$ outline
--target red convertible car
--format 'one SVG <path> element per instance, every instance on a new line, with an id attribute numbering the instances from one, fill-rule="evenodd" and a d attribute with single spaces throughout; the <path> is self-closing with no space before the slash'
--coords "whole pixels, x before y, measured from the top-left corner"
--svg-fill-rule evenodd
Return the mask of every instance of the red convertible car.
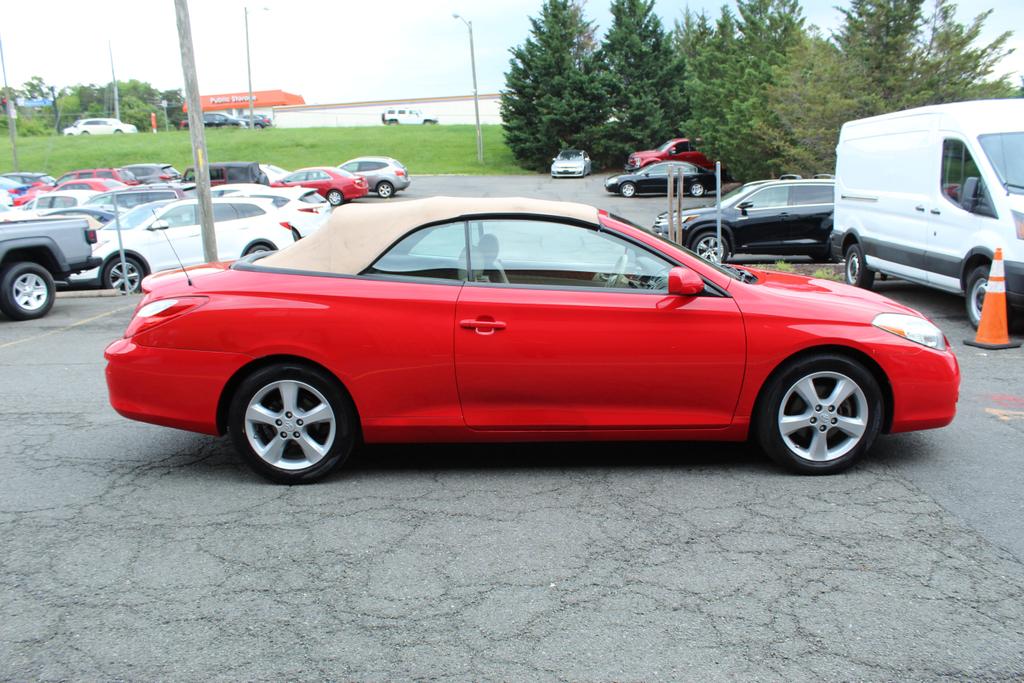
<path id="1" fill-rule="evenodd" d="M 279 252 L 254 254 L 232 264 L 212 264 L 149 276 L 142 285 L 146 293 L 123 337 L 105 349 L 111 405 L 125 417 L 213 435 L 229 433 L 237 449 L 256 471 L 280 483 L 315 481 L 345 460 L 358 442 L 476 442 L 549 440 L 745 440 L 751 435 L 777 462 L 803 473 L 832 473 L 847 467 L 868 450 L 878 434 L 942 427 L 953 420 L 959 385 L 959 366 L 941 331 L 917 312 L 873 293 L 831 281 L 712 264 L 651 233 L 589 206 L 536 200 L 435 198 L 394 204 L 341 207 L 323 229 Z"/>

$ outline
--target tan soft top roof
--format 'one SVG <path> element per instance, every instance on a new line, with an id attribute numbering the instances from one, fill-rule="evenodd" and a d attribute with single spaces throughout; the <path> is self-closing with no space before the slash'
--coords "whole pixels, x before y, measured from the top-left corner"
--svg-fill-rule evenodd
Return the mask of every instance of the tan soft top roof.
<path id="1" fill-rule="evenodd" d="M 282 268 L 355 275 L 366 269 L 391 245 L 406 234 L 423 225 L 475 215 L 515 213 L 570 218 L 596 224 L 598 220 L 598 209 L 583 204 L 520 198 L 466 198 L 436 197 L 420 200 L 390 201 L 385 204 L 351 204 L 336 208 L 327 224 L 310 236 L 284 249 L 259 260 L 259 265 Z"/>

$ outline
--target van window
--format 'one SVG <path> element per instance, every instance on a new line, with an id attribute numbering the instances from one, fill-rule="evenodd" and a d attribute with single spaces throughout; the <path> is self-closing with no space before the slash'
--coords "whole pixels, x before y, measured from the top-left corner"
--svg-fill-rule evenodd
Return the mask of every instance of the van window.
<path id="1" fill-rule="evenodd" d="M 948 201 L 964 210 L 983 215 L 995 216 L 978 168 L 972 156 L 962 141 L 955 139 L 945 139 L 943 143 L 941 182 L 941 193 Z M 970 197 L 965 194 L 965 190 L 970 193 Z"/>

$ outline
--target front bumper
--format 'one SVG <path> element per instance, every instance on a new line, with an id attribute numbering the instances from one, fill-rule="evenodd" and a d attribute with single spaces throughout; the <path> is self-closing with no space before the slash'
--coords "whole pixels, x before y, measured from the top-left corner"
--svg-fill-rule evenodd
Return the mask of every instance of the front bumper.
<path id="1" fill-rule="evenodd" d="M 174 428 L 214 435 L 221 433 L 216 417 L 220 398 L 229 378 L 251 359 L 241 354 L 147 347 L 128 339 L 119 339 L 109 345 L 103 354 L 107 362 L 106 374 L 110 403 L 117 412 L 127 418 Z"/>
<path id="2" fill-rule="evenodd" d="M 583 177 L 585 174 L 585 167 L 572 167 L 568 168 L 564 167 L 561 168 L 551 167 L 551 177 Z"/>
<path id="3" fill-rule="evenodd" d="M 959 364 L 953 352 L 948 349 L 942 352 L 909 346 L 912 342 L 901 342 L 899 352 L 879 354 L 875 359 L 882 365 L 891 385 L 893 404 L 892 422 L 889 431 L 893 433 L 944 427 L 953 421 L 959 396 L 960 376 Z"/>
<path id="4" fill-rule="evenodd" d="M 845 236 L 845 233 L 840 233 L 833 230 L 829 238 L 829 249 L 831 257 L 835 260 L 842 260 L 844 256 L 842 252 L 842 241 Z"/>

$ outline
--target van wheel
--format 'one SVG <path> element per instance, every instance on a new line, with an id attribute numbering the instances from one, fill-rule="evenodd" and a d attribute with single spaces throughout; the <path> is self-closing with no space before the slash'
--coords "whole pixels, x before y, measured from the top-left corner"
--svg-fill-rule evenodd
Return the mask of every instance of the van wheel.
<path id="1" fill-rule="evenodd" d="M 872 289 L 875 277 L 875 273 L 866 267 L 863 251 L 859 242 L 854 242 L 846 249 L 845 256 L 845 275 L 846 283 L 855 286 L 868 290 Z"/>
<path id="2" fill-rule="evenodd" d="M 970 324 L 976 329 L 980 323 L 983 304 L 987 289 L 990 266 L 986 264 L 975 267 L 969 274 L 966 281 L 965 296 L 966 313 Z"/>

